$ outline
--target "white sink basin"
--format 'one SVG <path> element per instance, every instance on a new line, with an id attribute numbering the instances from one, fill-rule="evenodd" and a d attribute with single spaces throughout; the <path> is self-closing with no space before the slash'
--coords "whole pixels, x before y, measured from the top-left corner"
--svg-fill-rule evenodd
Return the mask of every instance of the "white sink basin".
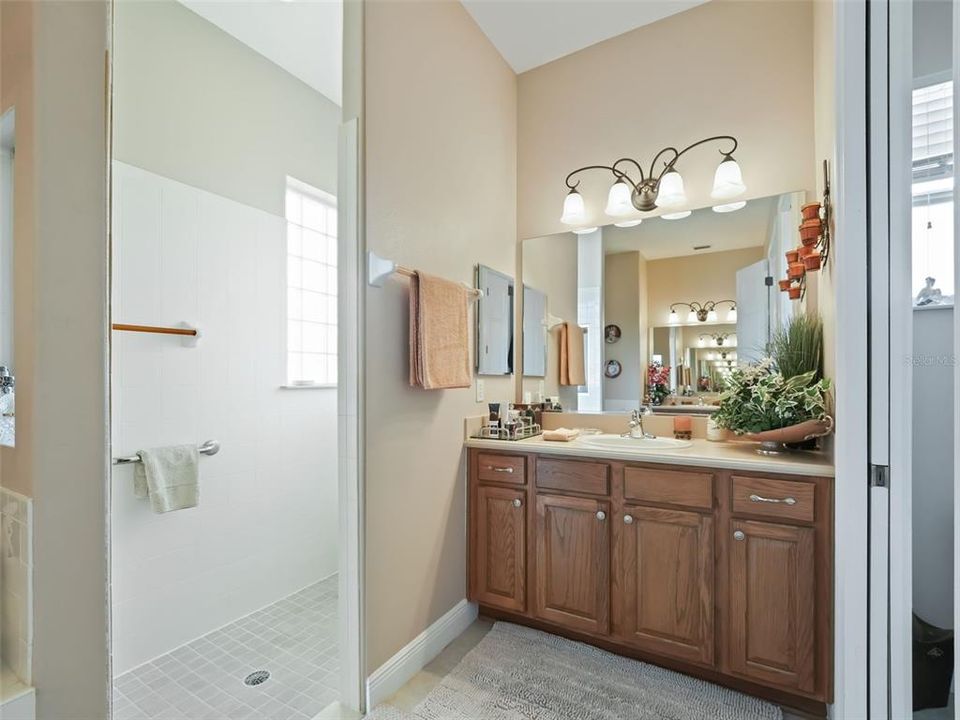
<path id="1" fill-rule="evenodd" d="M 581 437 L 581 442 L 588 445 L 605 448 L 642 451 L 656 451 L 685 449 L 692 446 L 691 441 L 662 437 L 650 439 L 630 438 L 612 434 L 601 434 Z"/>

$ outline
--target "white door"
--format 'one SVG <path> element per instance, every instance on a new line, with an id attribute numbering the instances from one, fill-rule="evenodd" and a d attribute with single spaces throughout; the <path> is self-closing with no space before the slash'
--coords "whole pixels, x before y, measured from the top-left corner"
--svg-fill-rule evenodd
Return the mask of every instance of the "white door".
<path id="1" fill-rule="evenodd" d="M 764 259 L 737 271 L 736 276 L 737 340 L 737 356 L 738 364 L 754 363 L 766 356 L 766 351 L 770 338 L 770 292 L 773 279 L 770 277 L 768 260 Z"/>

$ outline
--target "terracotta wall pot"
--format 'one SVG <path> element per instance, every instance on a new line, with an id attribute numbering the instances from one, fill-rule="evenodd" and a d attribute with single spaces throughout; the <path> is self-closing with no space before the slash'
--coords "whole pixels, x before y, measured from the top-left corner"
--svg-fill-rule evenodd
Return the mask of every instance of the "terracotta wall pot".
<path id="1" fill-rule="evenodd" d="M 833 431 L 834 423 L 832 418 L 828 416 L 821 420 L 809 420 L 789 427 L 746 435 L 747 439 L 758 441 L 770 441 L 784 443 L 795 443 L 828 435 Z"/>
<path id="2" fill-rule="evenodd" d="M 803 244 L 807 246 L 815 244 L 820 236 L 821 228 L 819 222 L 814 226 L 805 227 L 803 226 L 800 227 L 800 237 Z"/>
<path id="3" fill-rule="evenodd" d="M 788 291 L 791 286 L 793 281 L 790 279 L 783 279 L 779 281 L 779 289 L 782 291 Z"/>
<path id="4" fill-rule="evenodd" d="M 805 269 L 804 264 L 799 262 L 792 262 L 788 267 L 788 277 L 791 279 L 799 279 L 804 276 Z"/>
<path id="5" fill-rule="evenodd" d="M 815 253 L 804 257 L 803 262 L 806 271 L 815 271 L 821 269 L 821 257 L 819 253 Z"/>
<path id="6" fill-rule="evenodd" d="M 789 289 L 788 294 L 789 298 L 793 300 L 800 299 L 801 295 L 801 288 L 798 286 L 794 286 Z"/>
<path id="7" fill-rule="evenodd" d="M 820 204 L 819 202 L 805 205 L 801 208 L 802 217 L 804 220 L 819 219 Z"/>
<path id="8" fill-rule="evenodd" d="M 799 260 L 803 260 L 811 255 L 816 252 L 816 247 L 813 245 L 809 246 L 805 245 L 798 248 L 797 251 L 799 256 Z"/>
<path id="9" fill-rule="evenodd" d="M 788 265 L 795 263 L 799 261 L 799 253 L 795 249 L 791 251 L 786 251 L 785 255 Z"/>

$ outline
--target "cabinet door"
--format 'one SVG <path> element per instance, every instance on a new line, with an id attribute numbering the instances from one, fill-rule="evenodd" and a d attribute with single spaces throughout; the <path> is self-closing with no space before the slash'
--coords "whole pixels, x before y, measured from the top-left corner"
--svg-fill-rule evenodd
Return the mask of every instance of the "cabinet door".
<path id="1" fill-rule="evenodd" d="M 610 557 L 609 504 L 600 500 L 539 494 L 536 499 L 537 536 L 536 541 L 536 616 L 575 630 L 605 635 L 609 630 L 609 567 Z"/>
<path id="2" fill-rule="evenodd" d="M 730 662 L 732 671 L 760 682 L 809 693 L 815 692 L 815 643 L 816 621 L 815 594 L 815 533 L 814 529 L 761 522 L 735 520 L 731 523 L 730 554 Z"/>
<path id="3" fill-rule="evenodd" d="M 473 599 L 482 604 L 521 612 L 525 610 L 526 546 L 526 524 L 525 491 L 516 489 L 479 485 L 476 491 L 476 506 L 473 510 L 474 536 L 471 564 L 474 573 L 473 584 Z"/>
<path id="4" fill-rule="evenodd" d="M 712 516 L 689 512 L 627 505 L 619 525 L 618 560 L 614 589 L 618 596 L 618 631 L 625 641 L 641 649 L 690 661 L 712 665 L 714 660 L 714 524 Z"/>

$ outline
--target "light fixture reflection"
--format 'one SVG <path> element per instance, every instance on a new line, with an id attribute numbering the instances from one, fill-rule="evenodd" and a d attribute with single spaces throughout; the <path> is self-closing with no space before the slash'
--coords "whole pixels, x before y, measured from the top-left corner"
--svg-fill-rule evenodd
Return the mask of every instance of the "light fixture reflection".
<path id="1" fill-rule="evenodd" d="M 590 234 L 597 231 L 598 227 L 595 226 L 591 227 L 576 228 L 571 231 L 578 235 Z"/>
<path id="2" fill-rule="evenodd" d="M 727 322 L 735 323 L 737 320 L 737 312 L 735 304 L 728 312 L 726 316 Z M 735 343 L 735 336 L 734 341 Z"/>
<path id="3" fill-rule="evenodd" d="M 637 226 L 642 223 L 642 218 L 638 218 L 636 219 L 630 220 L 613 223 L 617 227 L 624 228 L 628 228 Z"/>
<path id="4" fill-rule="evenodd" d="M 693 211 L 688 210 L 672 213 L 664 214 L 659 217 L 665 220 L 676 220 L 685 218 L 691 215 Z"/>
<path id="5" fill-rule="evenodd" d="M 736 211 L 745 207 L 746 201 L 735 202 L 713 206 L 713 211 L 717 213 L 728 213 Z"/>

